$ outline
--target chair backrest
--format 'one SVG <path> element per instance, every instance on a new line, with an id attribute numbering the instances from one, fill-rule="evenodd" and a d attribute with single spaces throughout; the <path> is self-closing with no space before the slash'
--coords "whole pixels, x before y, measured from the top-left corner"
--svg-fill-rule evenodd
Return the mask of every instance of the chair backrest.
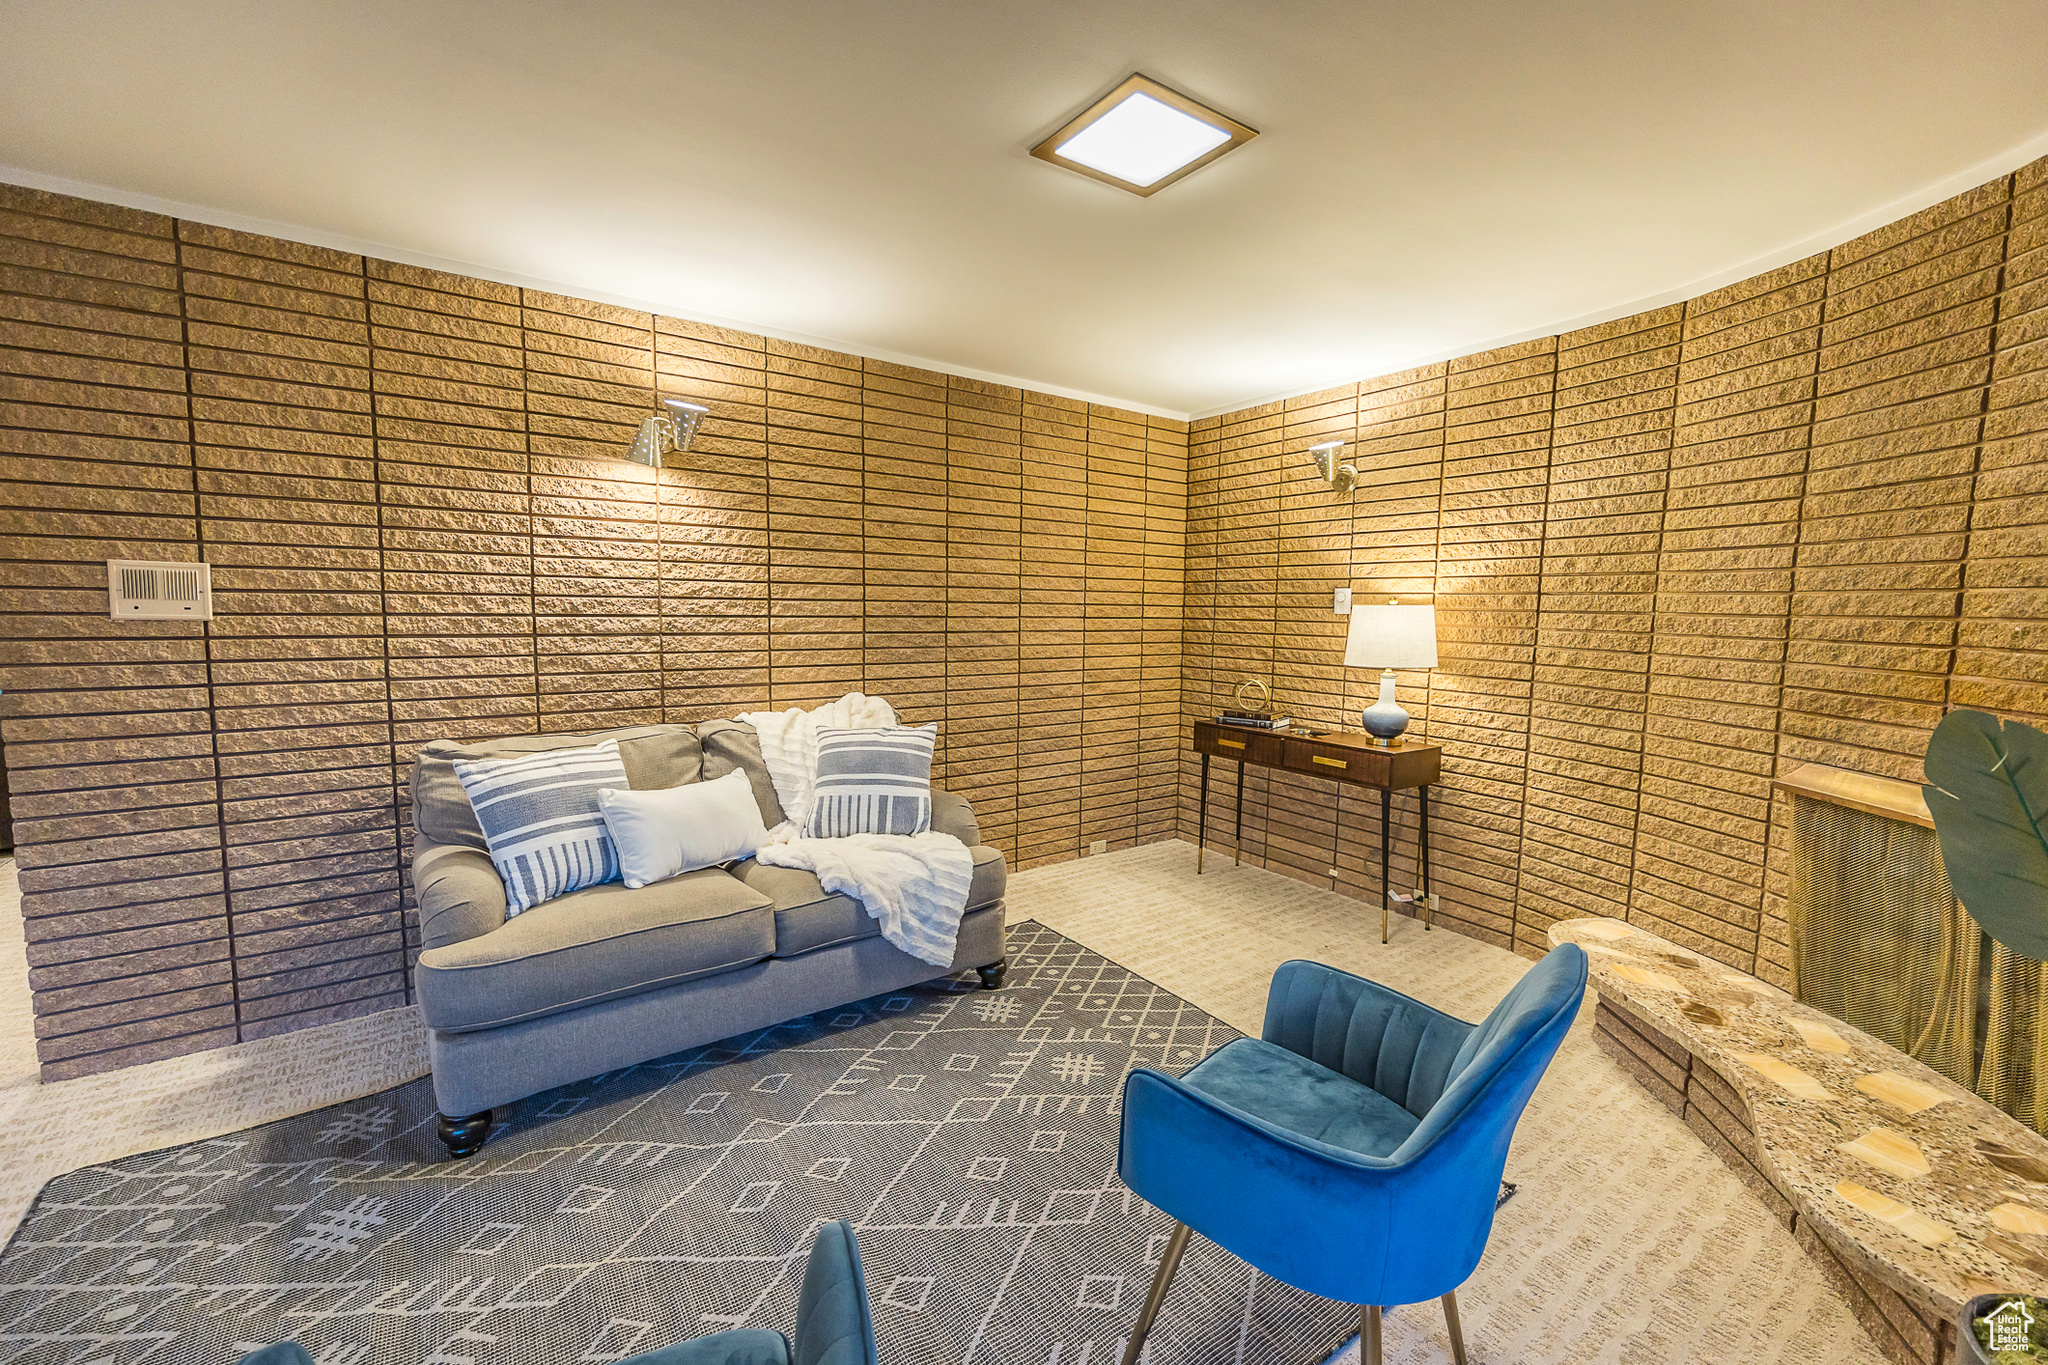
<path id="1" fill-rule="evenodd" d="M 821 1226 L 809 1257 L 800 1294 L 794 1336 L 794 1365 L 879 1365 L 871 1314 L 860 1256 L 850 1224 L 842 1220 Z"/>
<path id="2" fill-rule="evenodd" d="M 1440 1096 L 1391 1159 L 1398 1161 L 1432 1147 L 1452 1125 L 1484 1116 L 1465 1112 L 1476 1104 L 1502 1112 L 1492 1116 L 1502 1131 L 1498 1140 L 1502 1156 L 1520 1114 L 1579 1010 L 1587 981 L 1589 959 L 1577 944 L 1563 944 L 1533 966 L 1465 1040 L 1453 1058 Z"/>
<path id="3" fill-rule="evenodd" d="M 1261 1037 L 1365 1085 L 1421 1119 L 1440 1096 L 1449 1080 L 1454 1057 L 1474 1027 L 1367 978 L 1302 959 L 1286 962 L 1274 973 Z"/>

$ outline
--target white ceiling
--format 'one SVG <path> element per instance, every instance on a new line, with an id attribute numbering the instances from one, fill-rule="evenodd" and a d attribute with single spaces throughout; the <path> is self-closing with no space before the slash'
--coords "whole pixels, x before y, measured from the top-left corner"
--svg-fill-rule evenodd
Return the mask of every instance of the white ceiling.
<path id="1" fill-rule="evenodd" d="M 104 197 L 742 326 L 759 331 L 1182 415 L 1219 411 L 1674 299 L 1825 245 L 2048 151 L 2048 5 L 2038 0 L 1730 0 L 1146 2 L 557 0 L 0 0 L 0 180 L 94 186 Z M 1139 198 L 1028 157 L 1030 146 L 1135 69 L 1259 128 L 1259 139 L 1152 198 Z"/>

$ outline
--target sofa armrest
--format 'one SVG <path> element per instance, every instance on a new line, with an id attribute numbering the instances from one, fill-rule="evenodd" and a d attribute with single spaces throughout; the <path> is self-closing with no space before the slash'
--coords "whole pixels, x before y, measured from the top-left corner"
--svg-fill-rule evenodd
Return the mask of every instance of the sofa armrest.
<path id="1" fill-rule="evenodd" d="M 982 842 L 977 820 L 970 805 L 964 797 L 933 786 L 931 793 L 932 805 L 930 827 L 933 831 L 952 835 L 969 848 L 975 847 Z"/>
<path id="2" fill-rule="evenodd" d="M 1420 1118 L 1441 1097 L 1457 1053 L 1476 1027 L 1372 980 L 1310 961 L 1296 960 L 1282 964 L 1271 982 L 1262 1038 L 1372 1088 Z"/>
<path id="3" fill-rule="evenodd" d="M 501 927 L 507 920 L 507 901 L 504 886 L 488 854 L 458 845 L 443 845 L 416 838 L 412 863 L 415 892 L 419 908 L 423 949 L 433 949 L 473 939 Z"/>

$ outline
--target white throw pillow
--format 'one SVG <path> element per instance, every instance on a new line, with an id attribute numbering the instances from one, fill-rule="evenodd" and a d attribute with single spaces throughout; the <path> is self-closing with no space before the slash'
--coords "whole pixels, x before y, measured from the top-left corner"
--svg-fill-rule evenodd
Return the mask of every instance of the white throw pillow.
<path id="1" fill-rule="evenodd" d="M 625 886 L 635 889 L 690 871 L 751 856 L 768 839 L 764 821 L 745 771 L 736 770 L 716 779 L 657 790 L 603 790 L 598 793 L 600 808 L 617 854 Z"/>

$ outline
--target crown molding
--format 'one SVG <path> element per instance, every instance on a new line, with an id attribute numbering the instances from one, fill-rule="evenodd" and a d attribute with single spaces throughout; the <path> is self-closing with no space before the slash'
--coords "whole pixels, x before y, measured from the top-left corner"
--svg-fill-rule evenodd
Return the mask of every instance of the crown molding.
<path id="1" fill-rule="evenodd" d="M 1590 313 L 1445 350 L 1402 358 L 1373 373 L 1388 374 L 1480 353 L 1526 341 L 1553 336 L 1687 300 L 1742 281 L 1834 247 L 2010 173 L 2048 154 L 2048 131 L 2013 148 L 1822 231 L 1669 290 L 1623 302 Z M 1372 376 L 1355 374 L 1336 375 L 1312 384 L 1192 413 L 1188 420 L 1197 421 L 1302 396 Z"/>
<path id="2" fill-rule="evenodd" d="M 476 262 L 447 258 L 317 229 L 8 166 L 0 165 L 0 182 L 106 203 L 171 217 L 524 288 L 529 288 L 734 330 L 869 359 L 1181 421 L 1189 420 L 1188 413 L 1129 399 L 847 342 L 839 339 L 768 328 L 749 321 L 696 311 L 673 303 L 596 291 L 573 283 L 510 272 Z"/>

